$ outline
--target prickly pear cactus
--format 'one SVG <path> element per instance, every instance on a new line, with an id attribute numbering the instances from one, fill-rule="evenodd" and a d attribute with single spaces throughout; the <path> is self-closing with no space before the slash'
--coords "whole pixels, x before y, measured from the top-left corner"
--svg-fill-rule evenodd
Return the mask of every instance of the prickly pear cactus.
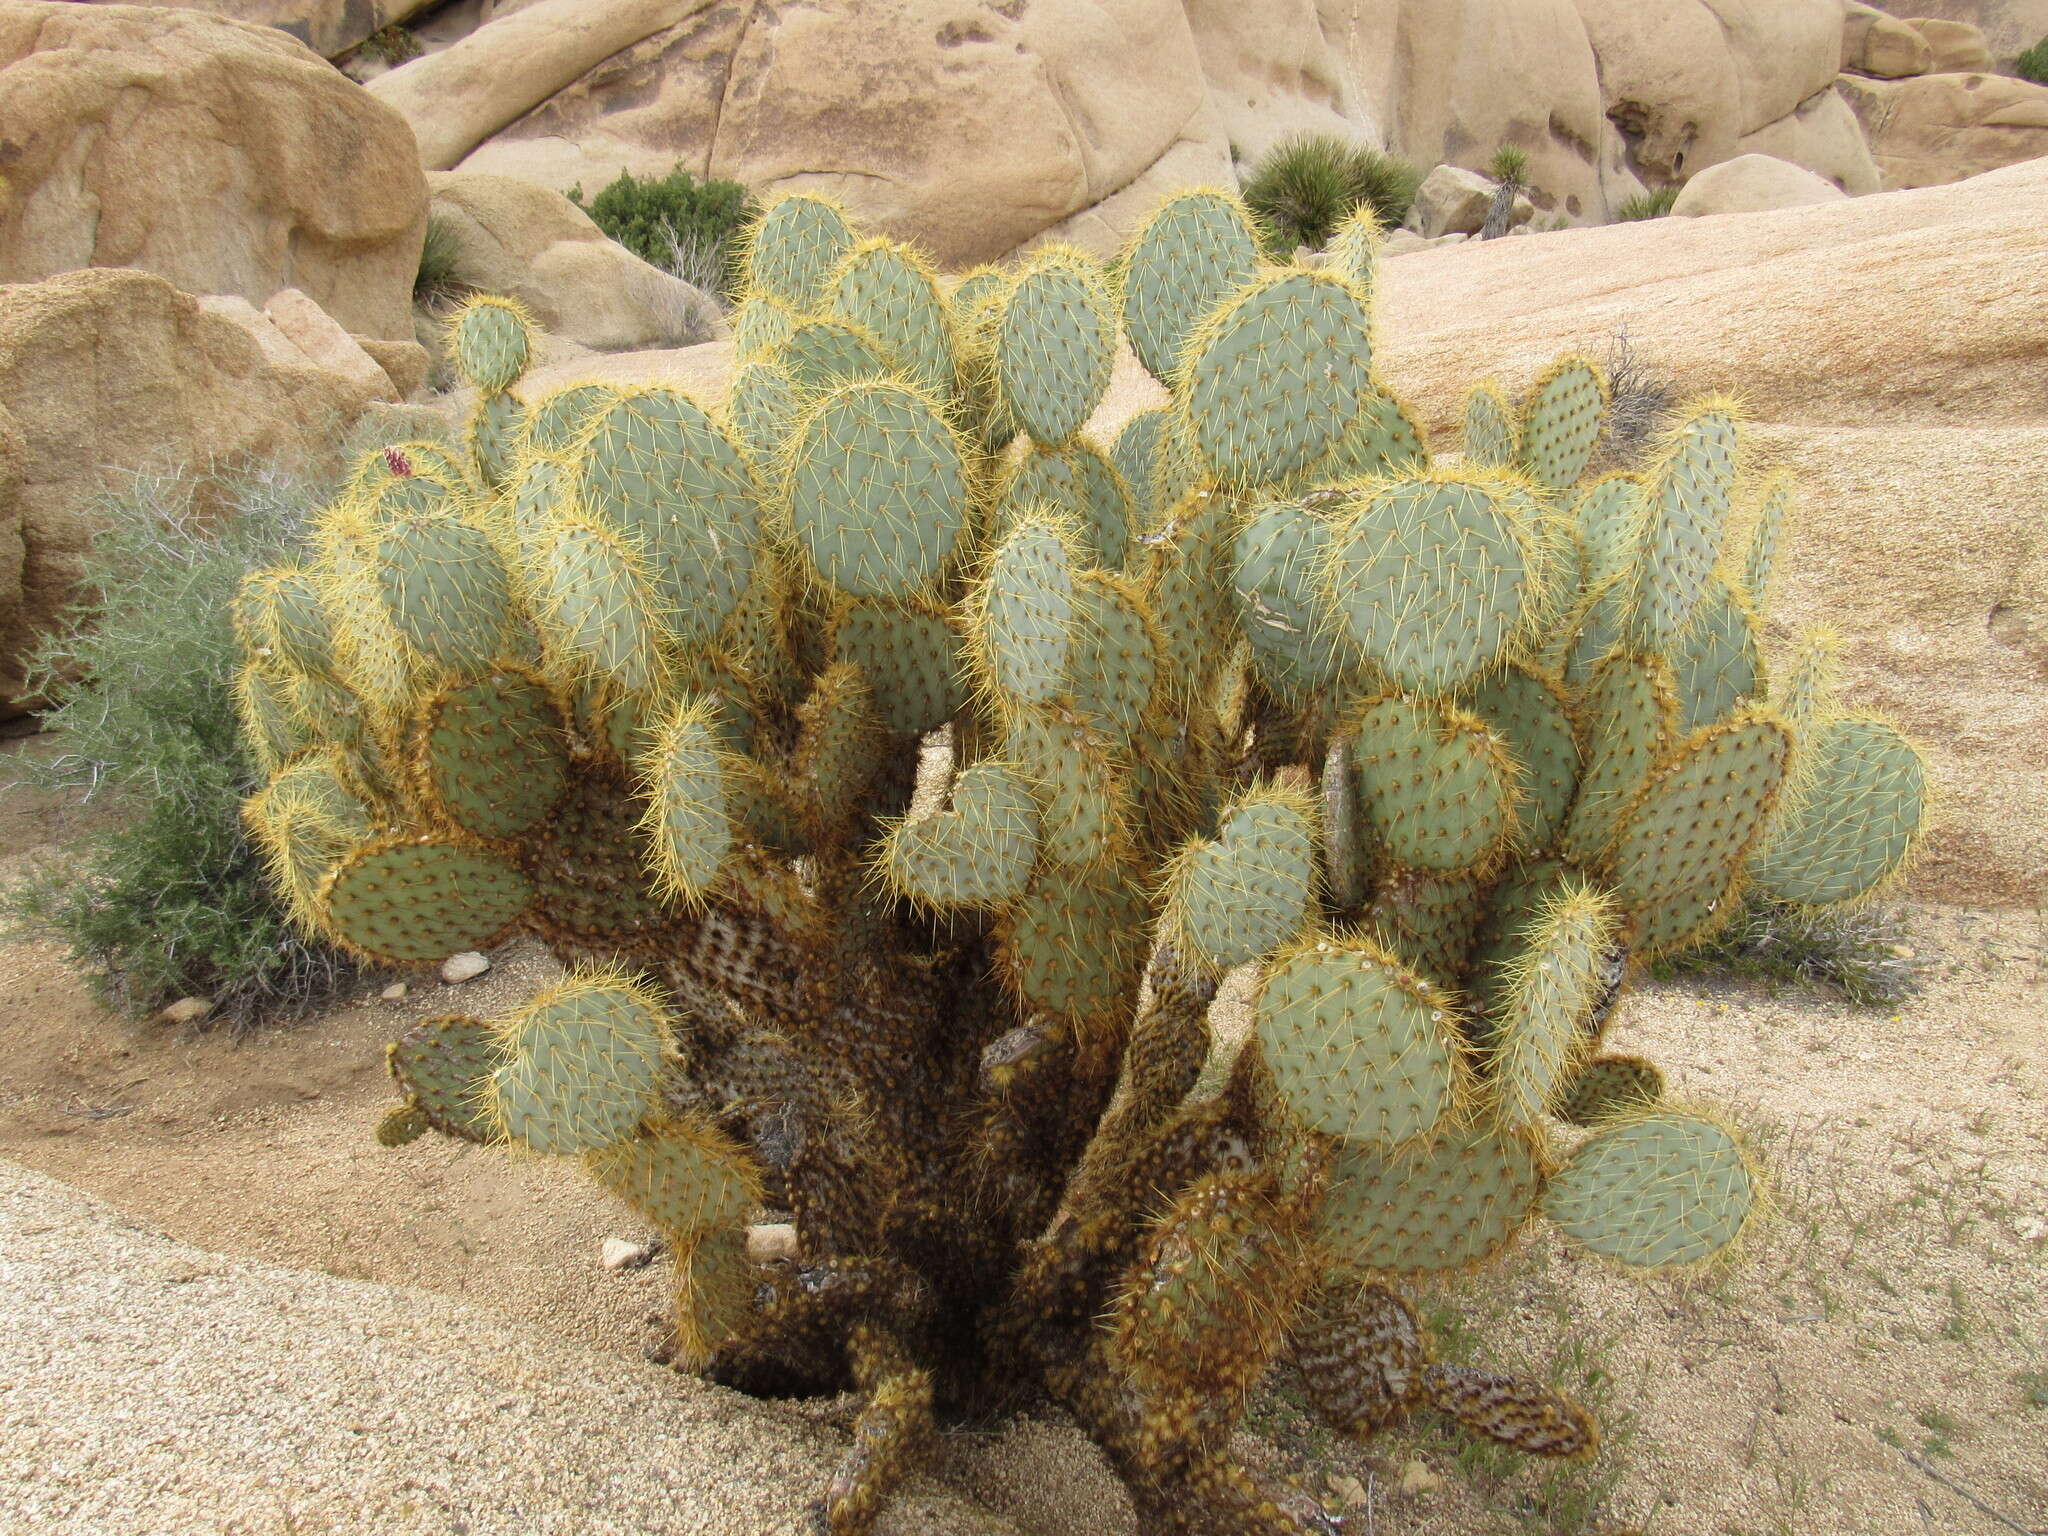
<path id="1" fill-rule="evenodd" d="M 1144 1531 L 1239 1535 L 1329 1530 L 1305 1495 L 1264 1487 L 1227 1449 L 1248 1392 L 1283 1357 L 1334 1428 L 1355 1436 L 1424 1410 L 1535 1455 L 1591 1456 L 1592 1419 L 1545 1388 L 1436 1362 L 1398 1287 L 1494 1261 L 1537 1222 L 1624 1267 L 1698 1264 L 1736 1240 L 1758 1201 L 1757 1174 L 1732 1131 L 1602 1041 L 1642 963 L 1707 937 L 1752 884 L 1785 901 L 1856 901 L 1898 872 L 1921 825 L 1926 770 L 1896 729 L 1837 704 L 1819 651 L 1771 686 L 1759 624 L 1790 492 L 1745 474 L 1739 412 L 1713 399 L 1682 412 L 1640 470 L 1586 480 L 1607 400 L 1598 368 L 1567 357 L 1513 398 L 1496 384 L 1470 395 L 1463 453 L 1433 452 L 1373 356 L 1374 231 L 1352 228 L 1322 271 L 1267 266 L 1234 198 L 1204 191 L 1173 198 L 1135 236 L 1120 273 L 1061 249 L 948 286 L 911 250 L 859 236 L 830 204 L 798 196 L 770 206 L 754 231 L 732 392 L 719 404 L 655 386 L 518 392 L 534 340 L 517 306 L 481 298 L 454 320 L 453 350 L 479 401 L 461 451 L 410 443 L 369 457 L 321 520 L 305 566 L 254 574 L 239 603 L 246 729 L 274 774 L 246 814 L 298 919 L 371 961 L 406 966 L 529 933 L 552 949 L 566 977 L 506 1018 L 429 1020 L 391 1048 L 401 1103 L 379 1131 L 394 1146 L 428 1131 L 576 1160 L 672 1241 L 678 1361 L 751 1391 L 863 1393 L 856 1446 L 819 1505 L 824 1530 L 864 1532 L 943 1415 L 989 1410 L 1028 1388 L 1064 1404 L 1127 1480 Z M 1124 342 L 1169 392 L 1109 441 L 1090 432 Z M 1211 1034 L 1210 1004 L 1225 971 L 1256 968 L 1249 1032 Z M 747 1223 L 793 1220 L 795 1258 L 750 1265 Z"/>

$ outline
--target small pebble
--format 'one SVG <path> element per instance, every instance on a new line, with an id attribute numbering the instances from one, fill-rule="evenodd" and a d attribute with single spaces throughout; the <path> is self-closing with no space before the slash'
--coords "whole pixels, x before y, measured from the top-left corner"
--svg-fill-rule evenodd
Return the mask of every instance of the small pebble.
<path id="1" fill-rule="evenodd" d="M 746 1257 L 750 1263 L 765 1265 L 783 1260 L 794 1260 L 797 1255 L 796 1231 L 792 1223 L 761 1223 L 748 1226 L 747 1230 Z"/>
<path id="2" fill-rule="evenodd" d="M 450 985 L 466 982 L 487 972 L 491 967 L 491 962 L 481 953 L 472 951 L 455 954 L 444 961 L 440 971 L 441 980 Z"/>
<path id="3" fill-rule="evenodd" d="M 213 1011 L 214 1004 L 212 999 L 202 996 L 189 996 L 180 999 L 165 1007 L 157 1016 L 160 1022 L 173 1025 L 184 1025 L 200 1021 Z"/>
<path id="4" fill-rule="evenodd" d="M 604 1240 L 601 1249 L 601 1261 L 606 1270 L 619 1271 L 643 1267 L 650 1262 L 655 1253 L 650 1245 L 612 1237 Z"/>
<path id="5" fill-rule="evenodd" d="M 1399 1480 L 1399 1488 L 1402 1494 L 1412 1496 L 1435 1491 L 1443 1487 L 1443 1479 L 1418 1460 L 1410 1460 L 1403 1466 Z"/>
<path id="6" fill-rule="evenodd" d="M 407 997 L 409 990 L 408 984 L 402 981 L 391 984 L 383 989 L 380 994 L 383 1001 L 394 1002 L 403 1000 Z M 452 965 L 455 961 L 451 960 L 448 964 Z"/>
<path id="7" fill-rule="evenodd" d="M 1357 1478 L 1348 1474 L 1340 1475 L 1327 1475 L 1326 1482 L 1332 1494 L 1346 1505 L 1353 1507 L 1363 1505 L 1367 1502 L 1367 1491 Z"/>

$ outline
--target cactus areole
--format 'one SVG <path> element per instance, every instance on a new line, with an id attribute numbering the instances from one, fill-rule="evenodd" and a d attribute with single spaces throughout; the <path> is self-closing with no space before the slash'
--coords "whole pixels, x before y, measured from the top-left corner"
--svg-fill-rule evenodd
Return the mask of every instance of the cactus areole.
<path id="1" fill-rule="evenodd" d="M 1697 1264 L 1728 1248 L 1758 1203 L 1758 1176 L 1735 1134 L 1602 1042 L 1641 964 L 1710 935 L 1749 886 L 1808 903 L 1857 900 L 1899 870 L 1922 823 L 1923 761 L 1893 727 L 1838 705 L 1816 648 L 1769 676 L 1758 625 L 1790 492 L 1746 475 L 1738 411 L 1697 401 L 1635 469 L 1590 477 L 1607 398 L 1598 368 L 1568 356 L 1520 391 L 1474 390 L 1460 454 L 1433 451 L 1372 349 L 1376 230 L 1350 225 L 1320 270 L 1265 266 L 1235 198 L 1205 191 L 1169 199 L 1134 237 L 1119 273 L 1059 248 L 946 283 L 912 249 L 859 237 L 832 204 L 801 195 L 768 206 L 752 235 L 733 391 L 715 407 L 668 388 L 591 384 L 521 395 L 534 337 L 517 304 L 482 297 L 452 321 L 452 351 L 479 400 L 462 444 L 411 443 L 367 456 L 319 524 L 305 565 L 253 574 L 238 603 L 246 731 L 271 776 L 245 813 L 298 920 L 370 961 L 406 966 L 532 934 L 566 974 L 507 1018 L 432 1018 L 392 1045 L 392 1147 L 428 1132 L 577 1160 L 672 1245 L 674 1362 L 752 1393 L 859 1393 L 853 1448 L 821 1489 L 820 1529 L 866 1532 L 942 1420 L 1039 1397 L 1068 1410 L 1126 1482 L 1143 1532 L 1225 1536 L 1334 1530 L 1310 1494 L 1260 1481 L 1228 1449 L 1252 1388 L 1281 1360 L 1335 1431 L 1364 1438 L 1403 1414 L 1435 1413 L 1533 1456 L 1595 1455 L 1591 1416 L 1548 1387 L 1434 1360 L 1402 1287 L 1496 1261 L 1536 1222 L 1624 1267 Z M 1170 395 L 1105 443 L 1088 434 L 1125 337 Z M 793 1222 L 794 1257 L 749 1261 L 748 1225 Z M 1249 1018 L 1210 1015 L 1220 978 L 1252 967 Z"/>

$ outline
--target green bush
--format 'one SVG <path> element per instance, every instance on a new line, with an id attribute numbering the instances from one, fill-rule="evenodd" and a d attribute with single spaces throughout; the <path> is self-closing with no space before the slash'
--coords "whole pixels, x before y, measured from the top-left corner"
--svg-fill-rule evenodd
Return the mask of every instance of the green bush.
<path id="1" fill-rule="evenodd" d="M 1398 225 L 1407 214 L 1421 180 L 1415 166 L 1398 157 L 1331 134 L 1296 134 L 1276 144 L 1259 162 L 1243 185 L 1243 199 L 1258 217 L 1269 253 L 1285 258 L 1299 245 L 1318 249 L 1327 243 L 1345 217 L 1362 204 L 1370 206 L 1383 227 Z"/>
<path id="2" fill-rule="evenodd" d="M 731 297 L 735 286 L 734 239 L 755 211 L 748 189 L 734 181 L 697 179 L 679 167 L 663 179 L 639 179 L 626 172 L 585 203 L 580 184 L 567 194 L 610 238 L 642 258 L 709 292 Z"/>
<path id="3" fill-rule="evenodd" d="M 31 689 L 54 701 L 46 722 L 60 750 L 53 758 L 27 760 L 22 779 L 38 788 L 111 798 L 109 826 L 0 893 L 0 929 L 65 943 L 109 1007 L 139 1015 L 187 994 L 214 998 L 214 1020 L 240 1027 L 260 1017 L 298 1012 L 329 997 L 354 974 L 354 967 L 326 945 L 309 944 L 289 928 L 239 819 L 240 802 L 262 779 L 242 745 L 231 688 L 238 655 L 228 610 L 247 569 L 294 554 L 302 520 L 317 503 L 319 490 L 298 477 L 273 472 L 248 475 L 225 487 L 229 515 L 208 519 L 197 514 L 191 478 L 139 475 L 130 489 L 97 509 L 107 529 L 90 550 L 85 575 L 89 595 L 41 646 L 31 667 Z"/>
<path id="4" fill-rule="evenodd" d="M 456 274 L 459 252 L 455 227 L 446 215 L 429 214 L 413 289 L 414 303 L 429 305 L 458 294 L 462 286 Z"/>
<path id="5" fill-rule="evenodd" d="M 1638 221 L 1664 217 L 1670 213 L 1681 189 L 1679 185 L 1673 185 L 1635 195 L 1623 202 L 1615 214 L 1616 221 Z"/>
<path id="6" fill-rule="evenodd" d="M 2048 85 L 2048 36 L 2044 36 L 2040 41 L 2020 54 L 2014 61 L 2014 71 L 2019 77 L 2035 83 Z"/>

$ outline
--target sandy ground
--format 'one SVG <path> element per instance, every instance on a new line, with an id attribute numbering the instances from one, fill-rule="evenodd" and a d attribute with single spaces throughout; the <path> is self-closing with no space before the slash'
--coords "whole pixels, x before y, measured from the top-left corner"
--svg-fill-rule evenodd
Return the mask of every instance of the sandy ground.
<path id="1" fill-rule="evenodd" d="M 0 944 L 0 1156 L 50 1178 L 0 1173 L 0 1535 L 352 1532 L 791 1532 L 846 1441 L 850 1404 L 760 1405 L 644 1365 L 639 1348 L 663 1301 L 666 1266 L 613 1275 L 597 1263 L 604 1236 L 641 1236 L 629 1215 L 568 1168 L 429 1140 L 386 1152 L 369 1135 L 390 1094 L 380 1047 L 416 1016 L 506 1009 L 553 970 L 530 946 L 459 989 L 419 976 L 402 1002 L 364 994 L 319 1019 L 238 1039 L 125 1024 L 102 1013 L 54 945 Z M 1696 980 L 1653 985 L 1632 998 L 1615 1043 L 1659 1060 L 1682 1098 L 1726 1107 L 1769 1161 L 1778 1211 L 1737 1262 L 1699 1276 L 1636 1282 L 1539 1236 L 1487 1277 L 1419 1295 L 1447 1354 L 1543 1374 L 1601 1409 L 1609 1448 L 1589 1470 L 1531 1465 L 1418 1420 L 1362 1448 L 1336 1443 L 1298 1411 L 1284 1379 L 1261 1394 L 1240 1451 L 1349 1507 L 1346 1533 L 1751 1536 L 1995 1536 L 2048 1531 L 2048 933 L 2041 915 L 1918 907 L 1910 918 L 1922 993 L 1899 1011 L 1856 1010 L 1818 990 Z M 1052 1416 L 957 1429 L 885 1532 L 1130 1536 L 1129 1509 L 1086 1441 Z M 17 794 L 0 802 L 0 876 L 82 822 Z"/>

